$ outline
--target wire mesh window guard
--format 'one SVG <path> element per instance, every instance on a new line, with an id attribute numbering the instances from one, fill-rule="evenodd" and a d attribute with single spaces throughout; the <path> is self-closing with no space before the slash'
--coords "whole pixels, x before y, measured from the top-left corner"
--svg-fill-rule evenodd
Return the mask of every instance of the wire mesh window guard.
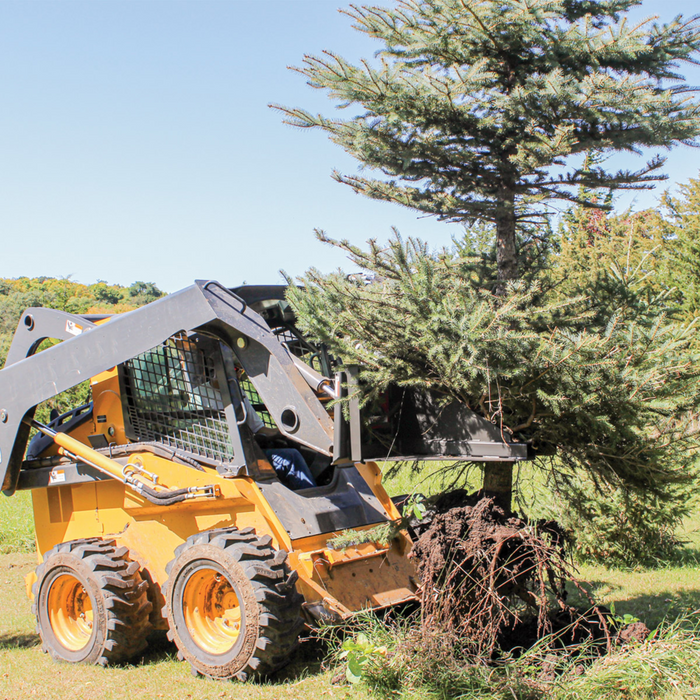
<path id="1" fill-rule="evenodd" d="M 262 420 L 265 427 L 274 428 L 278 427 L 268 411 L 259 394 L 250 380 L 244 373 L 239 379 L 239 385 L 242 392 L 246 395 L 255 411 Z"/>
<path id="2" fill-rule="evenodd" d="M 315 348 L 308 343 L 302 340 L 297 330 L 286 326 L 281 326 L 272 330 L 279 342 L 283 345 L 294 355 L 302 360 L 319 373 L 326 375 L 330 375 L 330 368 L 323 362 L 321 351 Z"/>
<path id="3" fill-rule="evenodd" d="M 133 431 L 138 439 L 159 442 L 216 461 L 227 462 L 233 458 L 233 448 L 221 393 L 216 377 L 213 359 L 196 346 L 184 333 L 171 338 L 163 344 L 124 363 L 124 378 L 128 415 Z"/>

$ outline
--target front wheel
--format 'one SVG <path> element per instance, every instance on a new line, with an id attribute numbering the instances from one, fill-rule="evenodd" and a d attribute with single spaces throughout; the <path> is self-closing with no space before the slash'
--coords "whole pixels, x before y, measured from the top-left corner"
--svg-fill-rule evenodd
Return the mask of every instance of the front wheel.
<path id="1" fill-rule="evenodd" d="M 302 598 L 295 590 L 296 573 L 290 573 L 286 564 L 286 553 L 272 549 L 270 536 L 259 538 L 252 528 L 241 530 L 231 528 L 204 532 L 193 536 L 176 550 L 176 557 L 167 567 L 168 579 L 164 588 L 166 603 L 163 613 L 168 620 L 170 628 L 168 636 L 178 647 L 181 658 L 188 660 L 194 672 L 213 678 L 243 680 L 268 676 L 286 664 L 298 643 L 298 637 L 303 625 L 300 615 Z"/>
<path id="2" fill-rule="evenodd" d="M 145 648 L 152 606 L 147 597 L 147 584 L 140 576 L 138 563 L 130 560 L 126 547 L 117 547 L 114 541 L 92 538 L 61 543 L 45 554 L 43 563 L 37 568 L 37 581 L 34 586 L 34 602 L 32 607 L 37 619 L 37 629 L 42 641 L 42 649 L 55 660 L 106 665 L 127 660 Z"/>

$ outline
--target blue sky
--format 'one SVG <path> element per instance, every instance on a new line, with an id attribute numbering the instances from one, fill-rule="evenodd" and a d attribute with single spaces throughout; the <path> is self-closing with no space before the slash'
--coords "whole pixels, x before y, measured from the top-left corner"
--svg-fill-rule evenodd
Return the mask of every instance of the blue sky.
<path id="1" fill-rule="evenodd" d="M 1 0 L 0 17 L 0 277 L 69 276 L 83 283 L 151 281 L 172 292 L 199 278 L 216 278 L 226 284 L 280 282 L 280 268 L 296 276 L 312 265 L 326 271 L 345 264 L 341 254 L 315 241 L 312 231 L 318 226 L 334 237 L 360 243 L 370 237 L 386 239 L 393 224 L 405 235 L 420 236 L 440 247 L 460 230 L 393 205 L 367 200 L 331 180 L 331 169 L 354 172 L 357 163 L 319 133 L 290 128 L 266 104 L 274 102 L 330 113 L 331 103 L 285 66 L 300 63 L 303 54 L 330 49 L 352 60 L 371 55 L 378 46 L 352 29 L 337 0 L 49 0 Z M 666 170 L 671 179 L 657 190 L 699 175 L 700 149 L 679 148 L 671 152 Z M 695 0 L 646 0 L 634 18 L 657 14 L 664 20 L 698 11 Z M 686 68 L 689 84 L 700 85 L 700 67 Z M 657 194 L 637 195 L 636 206 L 651 206 Z"/>

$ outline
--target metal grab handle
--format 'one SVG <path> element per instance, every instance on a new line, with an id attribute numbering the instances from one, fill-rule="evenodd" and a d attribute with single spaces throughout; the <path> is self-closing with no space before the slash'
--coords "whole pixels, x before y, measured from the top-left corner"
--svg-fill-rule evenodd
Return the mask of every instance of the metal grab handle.
<path id="1" fill-rule="evenodd" d="M 248 419 L 248 411 L 246 403 L 241 392 L 241 400 L 240 404 L 243 410 L 243 418 L 240 420 L 236 420 L 236 425 L 240 426 L 246 423 Z"/>
<path id="2" fill-rule="evenodd" d="M 238 295 L 223 285 L 219 282 L 215 280 L 209 280 L 203 285 L 203 289 L 207 290 L 212 285 L 217 287 L 222 290 L 227 294 L 231 296 L 242 304 L 242 308 L 240 313 L 244 313 L 248 307 L 247 302 Z"/>

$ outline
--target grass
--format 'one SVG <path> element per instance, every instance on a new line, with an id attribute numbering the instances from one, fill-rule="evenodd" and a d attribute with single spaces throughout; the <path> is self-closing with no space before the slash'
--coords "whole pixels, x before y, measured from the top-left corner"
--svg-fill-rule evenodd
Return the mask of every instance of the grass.
<path id="1" fill-rule="evenodd" d="M 0 553 L 19 552 L 33 552 L 35 548 L 35 541 L 31 493 L 27 491 L 21 491 L 10 498 L 0 495 L 0 547 Z"/>
<path id="2" fill-rule="evenodd" d="M 19 493 L 11 498 L 0 497 L 0 583 L 4 600 L 0 608 L 0 698 L 59 698 L 119 700 L 129 698 L 188 698 L 199 700 L 214 698 L 261 699 L 324 697 L 353 700 L 370 700 L 374 695 L 365 685 L 336 687 L 331 683 L 332 671 L 322 671 L 318 659 L 307 650 L 273 683 L 262 684 L 221 683 L 191 676 L 187 665 L 176 660 L 174 648 L 170 645 L 152 649 L 132 664 L 108 669 L 53 663 L 41 650 L 24 588 L 24 576 L 35 567 L 31 498 L 28 493 Z M 654 654 L 643 649 L 595 665 L 595 674 L 567 677 L 565 686 L 552 691 L 551 700 L 646 700 L 653 697 L 665 700 L 700 697 L 700 634 L 683 638 L 677 635 L 665 648 L 657 647 Z M 689 542 L 683 564 L 639 570 L 613 570 L 600 566 L 582 566 L 579 573 L 602 603 L 615 605 L 617 615 L 632 614 L 653 628 L 664 621 L 685 613 L 695 620 L 700 606 L 700 512 L 685 523 L 683 535 Z M 440 478 L 432 475 L 417 485 L 414 477 L 407 472 L 386 480 L 391 495 L 416 491 L 429 495 L 442 489 Z M 669 673 L 678 685 L 668 684 L 651 696 L 641 685 L 653 688 L 659 673 Z M 416 691 L 394 697 L 439 698 Z M 631 682 L 636 675 L 641 682 Z"/>
<path id="3" fill-rule="evenodd" d="M 41 651 L 29 603 L 25 595 L 23 577 L 36 566 L 35 555 L 17 553 L 0 555 L 0 581 L 4 601 L 0 609 L 0 698 L 31 698 L 54 699 L 69 697 L 73 700 L 93 700 L 97 697 L 106 700 L 123 700 L 135 698 L 171 698 L 199 700 L 221 698 L 234 698 L 238 700 L 271 700 L 307 697 L 370 700 L 369 690 L 331 686 L 331 672 L 321 672 L 319 661 L 306 659 L 303 654 L 272 683 L 265 684 L 220 682 L 192 677 L 187 664 L 177 661 L 174 648 L 169 645 L 151 650 L 132 665 L 107 668 L 54 663 Z"/>
<path id="4" fill-rule="evenodd" d="M 579 655 L 569 659 L 553 656 L 544 640 L 522 655 L 503 664 L 470 664 L 453 656 L 452 642 L 438 636 L 421 637 L 416 635 L 408 637 L 401 624 L 387 624 L 375 616 L 367 615 L 357 619 L 352 643 L 346 641 L 343 645 L 347 654 L 353 654 L 364 684 L 373 688 L 379 697 L 406 700 L 446 700 L 453 697 L 462 700 L 672 700 L 700 698 L 700 628 L 688 619 L 665 625 L 646 641 L 615 649 L 612 653 L 600 657 L 591 646 L 579 650 Z M 362 649 L 362 657 L 351 649 Z"/>
<path id="5" fill-rule="evenodd" d="M 388 462 L 380 465 L 385 475 L 383 481 L 385 487 L 390 496 L 409 494 L 421 494 L 427 497 L 441 492 L 460 471 L 462 467 L 452 468 L 449 462 L 434 461 L 425 463 L 426 468 L 418 474 L 414 474 L 409 466 L 403 467 L 397 473 L 387 476 L 394 471 L 395 463 Z M 481 469 L 471 466 L 468 481 L 476 490 L 481 481 Z"/>
<path id="6" fill-rule="evenodd" d="M 614 700 L 620 698 L 633 698 L 637 700 L 671 700 L 677 698 L 700 698 L 700 636 L 697 630 L 684 630 L 678 625 L 671 625 L 654 639 L 622 650 L 591 665 L 584 674 L 567 676 L 554 690 L 553 698 L 557 700 Z"/>
<path id="7" fill-rule="evenodd" d="M 631 614 L 643 621 L 652 629 L 656 627 L 664 620 L 672 620 L 680 616 L 696 615 L 700 613 L 700 565 L 696 562 L 691 564 L 660 567 L 652 569 L 630 570 L 611 570 L 601 566 L 586 565 L 581 567 L 579 573 L 581 579 L 587 582 L 587 586 L 596 600 L 605 605 L 615 604 L 616 615 Z"/>

